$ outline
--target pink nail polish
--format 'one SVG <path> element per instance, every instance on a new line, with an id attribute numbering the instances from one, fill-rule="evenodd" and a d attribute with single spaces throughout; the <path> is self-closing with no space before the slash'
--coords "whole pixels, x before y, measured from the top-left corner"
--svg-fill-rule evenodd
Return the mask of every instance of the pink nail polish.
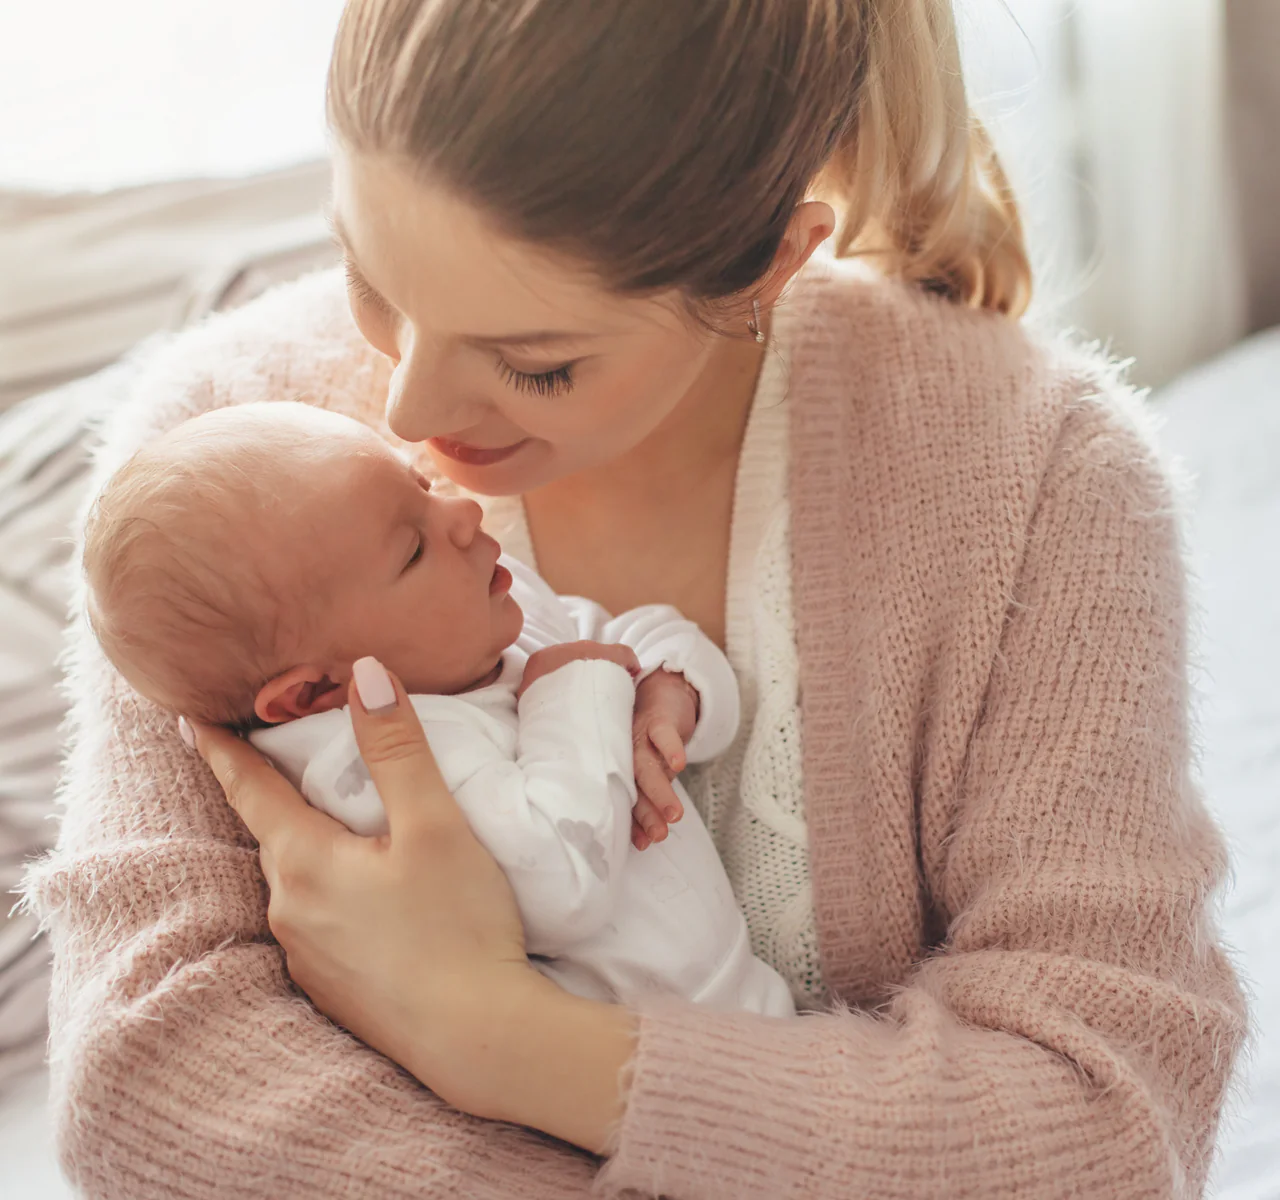
<path id="1" fill-rule="evenodd" d="M 356 661 L 353 665 L 353 676 L 357 692 L 362 704 L 369 713 L 378 714 L 390 711 L 396 707 L 397 701 L 396 691 L 386 670 L 376 658 L 368 656 Z"/>
<path id="2" fill-rule="evenodd" d="M 194 751 L 196 748 L 196 742 L 194 732 L 189 722 L 185 716 L 180 715 L 178 719 L 178 727 L 180 735 L 183 741 L 188 748 Z"/>

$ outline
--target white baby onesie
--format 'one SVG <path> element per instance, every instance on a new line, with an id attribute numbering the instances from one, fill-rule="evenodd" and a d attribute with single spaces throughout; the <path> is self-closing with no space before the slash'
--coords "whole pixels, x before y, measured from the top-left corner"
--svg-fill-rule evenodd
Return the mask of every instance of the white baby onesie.
<path id="1" fill-rule="evenodd" d="M 710 760 L 729 746 L 738 728 L 738 691 L 731 667 L 718 648 L 671 606 L 646 606 L 614 619 L 591 600 L 557 596 L 543 580 L 519 561 L 503 557 L 526 621 L 519 641 L 505 653 L 499 681 L 466 694 L 411 696 L 446 783 L 481 841 L 504 870 L 514 890 L 532 964 L 571 993 L 624 1004 L 651 990 L 672 993 L 714 1008 L 790 1017 L 796 1011 L 788 986 L 778 973 L 751 953 L 747 926 L 708 831 L 678 780 L 673 783 L 685 810 L 664 841 L 638 852 L 630 843 L 631 811 L 636 799 L 631 736 L 635 683 L 619 665 L 599 660 L 575 661 L 536 681 L 517 702 L 515 695 L 529 655 L 548 646 L 581 639 L 629 645 L 647 673 L 663 667 L 682 674 L 699 692 L 699 722 L 686 749 L 689 763 Z M 345 707 L 254 732 L 250 739 L 319 808 L 362 835 L 386 832 L 385 812 L 357 746 Z"/>

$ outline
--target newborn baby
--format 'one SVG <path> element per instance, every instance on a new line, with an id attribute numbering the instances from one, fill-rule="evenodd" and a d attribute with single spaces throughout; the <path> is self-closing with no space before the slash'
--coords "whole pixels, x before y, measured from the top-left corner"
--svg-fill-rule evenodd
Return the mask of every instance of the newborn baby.
<path id="1" fill-rule="evenodd" d="M 709 834 L 676 780 L 685 815 L 664 840 L 641 852 L 630 845 L 631 811 L 636 799 L 631 731 L 636 677 L 661 667 L 681 674 L 698 692 L 698 720 L 685 752 L 689 762 L 708 760 L 728 747 L 739 721 L 736 682 L 721 652 L 673 608 L 651 605 L 614 618 L 586 599 L 560 597 L 480 530 L 478 504 L 441 496 L 377 434 L 359 422 L 302 404 L 278 402 L 217 410 L 193 419 L 139 451 L 102 489 L 85 528 L 89 621 L 109 657 L 135 689 L 165 707 L 204 721 L 253 728 L 250 738 L 314 805 L 363 835 L 387 830 L 382 805 L 358 750 L 345 704 L 353 661 L 371 654 L 400 677 L 420 718 L 444 778 L 479 839 L 508 874 L 524 925 L 533 966 L 576 994 L 622 1003 L 659 989 L 717 1008 L 792 1016 L 794 1003 L 782 977 L 751 953 L 747 928 Z"/>

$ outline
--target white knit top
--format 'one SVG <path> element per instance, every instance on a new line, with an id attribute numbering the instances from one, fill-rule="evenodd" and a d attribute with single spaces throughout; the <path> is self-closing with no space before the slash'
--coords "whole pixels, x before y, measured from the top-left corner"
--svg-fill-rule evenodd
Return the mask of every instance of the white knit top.
<path id="1" fill-rule="evenodd" d="M 788 485 L 788 392 L 790 338 L 786 305 L 775 307 L 770 341 L 749 416 L 736 479 L 726 598 L 726 653 L 741 688 L 742 722 L 731 748 L 713 762 L 689 768 L 682 777 L 696 807 L 710 831 L 749 927 L 753 951 L 786 978 L 799 1008 L 820 1008 L 825 996 L 818 953 L 805 817 L 800 738 L 799 666 L 792 609 Z M 486 506 L 486 526 L 508 552 L 536 569 L 536 558 L 519 498 L 477 498 Z"/>

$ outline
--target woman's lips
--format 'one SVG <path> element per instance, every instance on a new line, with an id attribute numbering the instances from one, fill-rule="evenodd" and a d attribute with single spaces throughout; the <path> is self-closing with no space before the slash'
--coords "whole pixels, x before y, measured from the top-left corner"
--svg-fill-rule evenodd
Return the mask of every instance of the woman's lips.
<path id="1" fill-rule="evenodd" d="M 428 440 L 428 445 L 444 456 L 468 465 L 485 466 L 500 462 L 512 456 L 527 443 L 528 438 L 503 447 L 491 448 L 477 447 L 445 438 L 433 437 Z"/>
<path id="2" fill-rule="evenodd" d="M 509 570 L 501 564 L 496 564 L 489 586 L 490 595 L 500 594 L 508 590 L 513 582 L 513 578 Z"/>

